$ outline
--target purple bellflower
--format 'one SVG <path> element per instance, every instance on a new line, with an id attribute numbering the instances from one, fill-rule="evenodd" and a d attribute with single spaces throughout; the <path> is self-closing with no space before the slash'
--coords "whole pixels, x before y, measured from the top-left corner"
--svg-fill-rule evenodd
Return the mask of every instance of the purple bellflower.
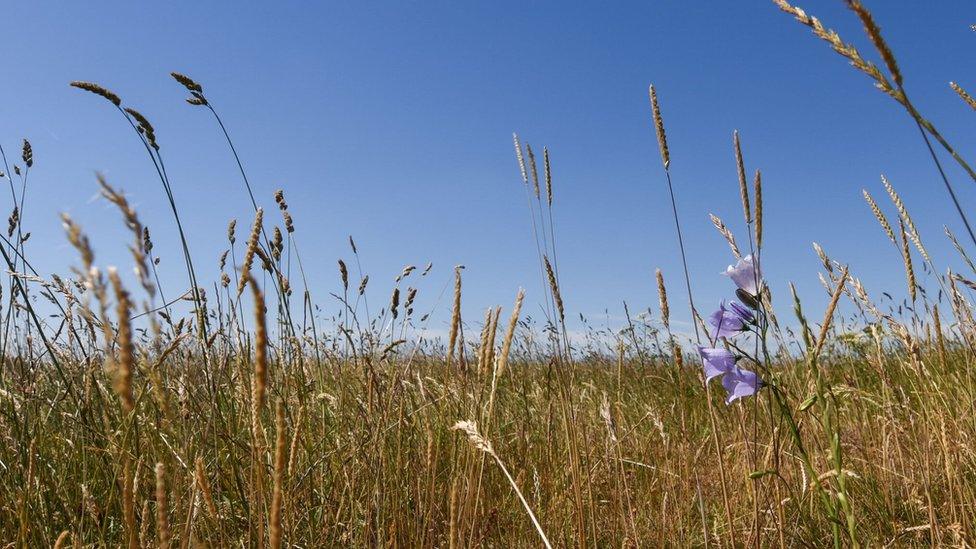
<path id="1" fill-rule="evenodd" d="M 758 297 L 759 293 L 759 289 L 762 285 L 761 274 L 755 264 L 752 254 L 740 258 L 735 266 L 728 266 L 724 274 L 732 279 L 738 289 L 754 299 Z"/>
<path id="2" fill-rule="evenodd" d="M 723 337 L 730 337 L 746 330 L 748 325 L 754 321 L 753 313 L 746 307 L 735 301 L 729 302 L 727 306 L 725 300 L 720 304 L 720 308 L 709 317 L 709 323 L 714 327 L 714 332 L 713 336 L 716 340 Z"/>
<path id="3" fill-rule="evenodd" d="M 730 404 L 734 401 L 741 398 L 751 396 L 756 394 L 763 384 L 761 380 L 755 372 L 742 369 L 735 365 L 732 369 L 723 376 L 722 382 L 727 394 L 726 404 Z"/>
<path id="4" fill-rule="evenodd" d="M 762 277 L 751 254 L 739 259 L 736 265 L 728 267 L 725 273 L 737 286 L 736 294 L 743 303 L 736 301 L 722 301 L 718 310 L 711 314 L 708 320 L 713 329 L 712 344 L 717 345 L 720 338 L 728 338 L 745 331 L 756 322 L 755 310 L 760 311 L 759 296 L 763 287 Z M 723 386 L 727 395 L 726 404 L 730 404 L 736 400 L 755 395 L 764 384 L 756 372 L 742 369 L 736 364 L 738 357 L 726 348 L 698 346 L 698 350 L 701 357 L 706 384 L 715 377 L 721 377 Z"/>
<path id="5" fill-rule="evenodd" d="M 698 348 L 702 360 L 706 383 L 712 379 L 723 375 L 733 370 L 736 360 L 734 355 L 728 350 L 721 348 L 708 348 L 700 346 Z"/>

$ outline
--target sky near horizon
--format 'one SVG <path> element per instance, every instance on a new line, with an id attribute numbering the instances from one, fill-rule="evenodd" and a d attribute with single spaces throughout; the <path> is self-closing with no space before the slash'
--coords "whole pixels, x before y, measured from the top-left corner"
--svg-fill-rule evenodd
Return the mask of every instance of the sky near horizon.
<path id="1" fill-rule="evenodd" d="M 794 281 L 814 319 L 828 300 L 816 276 L 819 261 L 810 244 L 816 240 L 837 260 L 848 263 L 872 294 L 906 295 L 900 254 L 887 240 L 860 195 L 864 187 L 893 215 L 878 176 L 883 172 L 902 195 L 938 268 L 961 266 L 941 227 L 964 233 L 911 119 L 862 75 L 770 2 L 624 2 L 607 5 L 504 2 L 483 3 L 189 2 L 35 2 L 6 4 L 0 141 L 9 157 L 19 157 L 21 137 L 31 140 L 35 156 L 24 214 L 28 255 L 43 276 L 78 263 L 57 220 L 66 211 L 90 234 L 100 265 L 129 266 L 124 228 L 115 209 L 97 197 L 96 170 L 124 189 L 155 236 L 164 290 L 173 296 L 186 285 L 172 219 L 151 165 L 131 131 L 107 102 L 69 87 L 69 80 L 98 81 L 150 118 L 156 129 L 201 279 L 214 281 L 229 219 L 239 219 L 239 244 L 254 215 L 231 157 L 209 113 L 184 103 L 185 91 L 167 75 L 175 69 L 199 81 L 227 124 L 269 221 L 281 223 L 271 193 L 282 187 L 295 219 L 297 240 L 313 297 L 330 313 L 338 304 L 327 294 L 339 288 L 336 259 L 352 260 L 347 238 L 355 237 L 372 289 L 371 302 L 386 303 L 394 278 L 405 265 L 434 263 L 433 272 L 420 283 L 420 310 L 432 308 L 451 280 L 453 264 L 464 264 L 465 319 L 479 322 L 483 308 L 500 304 L 508 310 L 519 286 L 527 289 L 527 311 L 537 317 L 544 296 L 522 184 L 513 152 L 511 133 L 552 155 L 558 264 L 568 316 L 620 328 L 623 300 L 635 311 L 657 304 L 653 270 L 661 267 L 668 281 L 674 316 L 687 320 L 671 213 L 648 104 L 647 85 L 656 84 L 668 133 L 672 171 L 698 307 L 707 313 L 734 289 L 721 273 L 733 258 L 707 217 L 714 212 L 745 242 L 731 135 L 740 130 L 747 171 L 763 170 L 765 212 L 764 270 L 781 312 L 789 312 L 788 282 Z M 976 12 L 962 1 L 919 4 L 875 1 L 868 3 L 900 62 L 907 88 L 921 111 L 970 159 L 976 115 L 948 89 L 950 79 L 976 91 Z M 799 3 L 876 61 L 856 18 L 839 0 Z M 976 204 L 976 188 L 946 155 L 942 156 L 967 212 Z M 444 324 L 449 298 L 438 303 L 433 322 Z"/>

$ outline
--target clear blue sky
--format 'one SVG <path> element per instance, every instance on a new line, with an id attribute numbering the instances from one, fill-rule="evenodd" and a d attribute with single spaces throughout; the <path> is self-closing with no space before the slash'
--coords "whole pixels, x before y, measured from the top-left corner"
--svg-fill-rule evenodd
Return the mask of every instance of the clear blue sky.
<path id="1" fill-rule="evenodd" d="M 634 310 L 656 302 L 652 270 L 663 268 L 680 315 L 680 265 L 645 91 L 651 81 L 658 87 L 671 147 L 673 173 L 700 307 L 707 310 L 732 291 L 720 273 L 732 257 L 708 220 L 709 211 L 721 216 L 744 239 L 731 141 L 733 128 L 742 134 L 747 170 L 764 170 L 767 230 L 766 273 L 782 311 L 789 311 L 787 281 L 794 280 L 817 317 L 826 299 L 816 277 L 818 262 L 810 244 L 817 240 L 837 259 L 849 262 L 871 292 L 905 294 L 902 264 L 859 195 L 863 186 L 884 199 L 878 176 L 885 172 L 908 204 L 939 267 L 958 263 L 941 233 L 943 222 L 962 233 L 910 118 L 828 48 L 769 2 L 629 2 L 603 6 L 513 2 L 336 3 L 278 2 L 39 2 L 7 3 L 5 13 L 0 139 L 10 156 L 28 136 L 36 151 L 25 215 L 29 251 L 42 273 L 59 272 L 77 260 L 64 239 L 56 214 L 66 210 L 90 233 L 101 263 L 129 267 L 120 219 L 104 201 L 94 199 L 96 169 L 127 192 L 156 236 L 164 283 L 171 296 L 184 281 L 162 191 L 132 133 L 107 103 L 67 86 L 75 78 L 103 83 L 153 120 L 191 236 L 191 249 L 204 279 L 213 279 L 230 217 L 248 226 L 252 213 L 229 153 L 207 113 L 183 103 L 184 92 L 167 74 L 177 69 L 200 81 L 228 124 L 264 206 L 273 206 L 272 190 L 283 187 L 297 223 L 297 235 L 316 300 L 335 310 L 326 293 L 338 287 L 335 260 L 350 255 L 346 236 L 355 235 L 372 282 L 373 300 L 385 303 L 400 267 L 433 261 L 435 270 L 420 288 L 425 309 L 450 279 L 453 264 L 465 264 L 466 319 L 477 321 L 481 308 L 499 303 L 508 309 L 519 285 L 527 288 L 530 312 L 538 313 L 543 291 L 510 133 L 552 153 L 560 268 L 568 312 L 601 323 L 606 310 L 618 328 L 624 299 Z M 972 7 L 961 1 L 928 3 L 869 2 L 901 64 L 908 87 L 922 111 L 970 158 L 976 117 L 946 86 L 951 79 L 976 90 L 976 37 Z M 875 59 L 855 17 L 838 1 L 800 3 Z M 976 187 L 953 166 L 949 169 L 967 209 L 976 203 Z"/>

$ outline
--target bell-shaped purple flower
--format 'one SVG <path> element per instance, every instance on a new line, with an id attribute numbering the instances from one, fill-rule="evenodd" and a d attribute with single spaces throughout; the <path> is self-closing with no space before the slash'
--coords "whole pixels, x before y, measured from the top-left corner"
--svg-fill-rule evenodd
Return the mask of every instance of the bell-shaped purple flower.
<path id="1" fill-rule="evenodd" d="M 706 383 L 714 378 L 730 372 L 735 366 L 736 359 L 734 355 L 729 351 L 723 348 L 708 348 L 700 346 L 698 348 L 702 361 Z"/>
<path id="2" fill-rule="evenodd" d="M 720 308 L 710 315 L 709 322 L 714 328 L 713 336 L 716 340 L 723 337 L 730 337 L 747 329 L 747 325 L 753 322 L 754 318 L 753 313 L 746 307 L 735 301 L 729 302 L 727 306 L 725 300 L 720 304 Z"/>
<path id="3" fill-rule="evenodd" d="M 728 266 L 724 274 L 730 277 L 738 288 L 750 296 L 755 297 L 759 296 L 759 288 L 762 285 L 761 274 L 755 264 L 753 256 L 751 254 L 739 259 L 735 266 Z"/>
<path id="4" fill-rule="evenodd" d="M 727 394 L 726 404 L 730 404 L 737 399 L 755 395 L 762 386 L 762 381 L 755 372 L 745 370 L 735 366 L 723 376 L 722 382 Z"/>

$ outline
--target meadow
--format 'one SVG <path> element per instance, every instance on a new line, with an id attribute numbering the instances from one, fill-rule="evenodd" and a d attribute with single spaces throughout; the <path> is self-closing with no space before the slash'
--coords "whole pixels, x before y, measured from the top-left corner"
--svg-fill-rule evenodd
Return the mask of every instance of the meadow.
<path id="1" fill-rule="evenodd" d="M 929 254 L 906 204 L 891 183 L 882 178 L 887 197 L 864 193 L 865 207 L 902 259 L 906 283 L 901 297 L 874 295 L 842 261 L 815 245 L 829 305 L 811 311 L 797 294 L 773 296 L 763 276 L 763 184 L 760 170 L 747 170 L 748 150 L 733 133 L 729 151 L 736 161 L 743 220 L 712 222 L 729 246 L 727 299 L 717 311 L 695 301 L 692 273 L 656 273 L 647 295 L 657 294 L 653 314 L 626 314 L 620 331 L 572 335 L 559 276 L 552 169 L 548 150 L 535 150 L 514 136 L 513 176 L 521 178 L 545 296 L 511 295 L 512 308 L 488 308 L 480 318 L 462 318 L 464 267 L 453 270 L 447 338 L 425 337 L 431 313 L 416 308 L 416 279 L 431 276 L 431 266 L 405 266 L 390 289 L 368 275 L 353 238 L 334 272 L 304 272 L 298 245 L 311 250 L 314 239 L 289 212 L 286 190 L 257 197 L 216 105 L 221 94 L 186 75 L 173 72 L 174 89 L 221 131 L 253 208 L 227 227 L 227 251 L 202 263 L 190 253 L 194 227 L 184 226 L 151 120 L 97 82 L 70 83 L 106 112 L 106 123 L 130 125 L 167 199 L 175 230 L 150 234 L 124 193 L 102 175 L 96 182 L 130 236 L 131 264 L 117 269 L 97 263 L 98 246 L 70 216 L 62 215 L 65 237 L 77 254 L 63 275 L 41 276 L 31 264 L 21 218 L 35 153 L 27 140 L 2 168 L 15 204 L 0 248 L 5 264 L 0 332 L 0 542 L 10 547 L 538 547 L 972 547 L 976 542 L 976 378 L 975 265 L 969 255 L 976 241 L 945 168 L 951 162 L 976 182 L 976 172 L 908 97 L 896 59 L 869 12 L 856 0 L 846 0 L 881 60 L 876 64 L 800 8 L 775 0 L 780 9 L 836 52 L 905 111 L 905 123 L 932 155 L 932 184 L 949 193 L 965 235 L 945 231 L 969 272 L 955 273 Z M 665 234 L 683 245 L 679 202 L 694 199 L 671 181 L 666 106 L 651 85 L 647 119 L 657 136 L 662 169 L 653 180 L 668 189 L 675 219 Z M 176 239 L 182 245 L 186 290 L 160 286 L 153 239 Z M 317 325 L 309 280 L 332 280 L 341 310 L 328 325 Z M 529 322 L 522 308 L 541 301 L 545 318 Z M 672 326 L 672 310 L 695 319 L 688 329 Z M 976 100 L 952 83 L 963 108 L 976 110 Z"/>

